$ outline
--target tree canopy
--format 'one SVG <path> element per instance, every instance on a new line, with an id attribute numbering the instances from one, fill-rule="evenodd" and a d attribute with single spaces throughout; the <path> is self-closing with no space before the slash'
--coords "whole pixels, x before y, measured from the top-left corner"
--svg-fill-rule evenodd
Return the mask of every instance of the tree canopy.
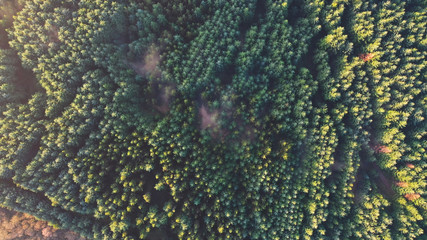
<path id="1" fill-rule="evenodd" d="M 383 0 L 379 1 L 341 0 L 186 0 L 5 0 L 0 2 L 0 96 L 0 206 L 31 214 L 60 228 L 70 229 L 90 239 L 421 239 L 426 228 L 427 124 L 426 38 L 427 6 L 424 0 Z"/>

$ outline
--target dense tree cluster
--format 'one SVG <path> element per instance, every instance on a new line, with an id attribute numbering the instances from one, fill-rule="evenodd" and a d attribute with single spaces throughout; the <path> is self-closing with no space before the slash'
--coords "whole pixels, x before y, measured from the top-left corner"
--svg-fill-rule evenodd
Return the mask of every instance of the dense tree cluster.
<path id="1" fill-rule="evenodd" d="M 426 134 L 427 126 L 426 37 L 427 7 L 425 1 L 291 0 L 195 0 L 179 1 L 157 0 L 4 0 L 0 9 L 4 13 L 0 24 L 0 205 L 34 215 L 59 227 L 71 229 L 90 239 L 415 239 L 423 235 L 426 228 Z"/>

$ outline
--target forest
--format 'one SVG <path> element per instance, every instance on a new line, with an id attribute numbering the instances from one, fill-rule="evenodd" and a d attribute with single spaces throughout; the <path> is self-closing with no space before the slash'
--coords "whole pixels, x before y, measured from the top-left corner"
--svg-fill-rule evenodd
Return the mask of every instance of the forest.
<path id="1" fill-rule="evenodd" d="M 427 226 L 426 180 L 427 176 L 427 62 L 427 2 L 422 0 L 129 0 L 0 0 L 0 207 L 29 214 L 48 223 L 55 228 L 71 230 L 88 239 L 116 240 L 223 239 L 243 240 L 376 239 L 402 240 L 425 239 Z"/>

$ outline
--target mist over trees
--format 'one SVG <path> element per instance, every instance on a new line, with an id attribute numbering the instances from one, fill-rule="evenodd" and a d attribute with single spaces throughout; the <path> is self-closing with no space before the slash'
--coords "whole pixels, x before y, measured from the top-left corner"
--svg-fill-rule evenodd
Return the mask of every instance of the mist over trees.
<path id="1" fill-rule="evenodd" d="M 320 0 L 194 0 L 180 1 L 158 0 L 3 0 L 0 6 L 0 206 L 31 214 L 60 228 L 70 229 L 90 239 L 421 239 L 426 229 L 426 138 L 427 122 L 426 41 L 427 5 L 423 0 L 398 1 Z"/>

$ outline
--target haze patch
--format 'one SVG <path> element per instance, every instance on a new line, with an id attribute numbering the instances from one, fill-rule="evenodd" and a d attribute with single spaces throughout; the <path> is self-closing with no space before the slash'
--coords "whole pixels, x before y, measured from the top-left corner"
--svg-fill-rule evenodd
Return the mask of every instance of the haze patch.
<path id="1" fill-rule="evenodd" d="M 157 79 L 161 77 L 161 72 L 159 67 L 160 65 L 161 59 L 160 54 L 158 49 L 155 45 L 151 45 L 143 55 L 137 61 L 131 62 L 130 63 L 131 66 L 137 74 L 138 74 L 145 77 L 157 78 Z"/>

